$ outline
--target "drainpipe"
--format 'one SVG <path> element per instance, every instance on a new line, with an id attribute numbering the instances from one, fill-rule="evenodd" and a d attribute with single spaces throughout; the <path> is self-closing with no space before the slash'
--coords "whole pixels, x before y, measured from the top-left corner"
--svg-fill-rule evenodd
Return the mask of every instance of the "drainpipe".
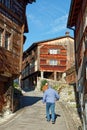
<path id="1" fill-rule="evenodd" d="M 74 34 L 74 38 L 75 36 L 75 29 L 71 27 L 68 26 L 69 29 L 73 30 Z M 76 55 L 76 50 L 75 39 L 74 40 L 74 47 L 75 53 Z M 75 55 L 75 59 L 76 71 L 77 73 L 77 66 L 76 63 L 77 65 L 76 61 L 76 57 Z"/>

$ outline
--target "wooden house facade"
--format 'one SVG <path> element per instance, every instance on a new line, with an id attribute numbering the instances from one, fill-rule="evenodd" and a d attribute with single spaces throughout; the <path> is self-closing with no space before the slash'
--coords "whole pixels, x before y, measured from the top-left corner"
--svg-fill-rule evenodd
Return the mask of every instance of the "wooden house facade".
<path id="1" fill-rule="evenodd" d="M 22 87 L 26 87 L 31 89 L 35 89 L 33 88 L 38 87 L 38 83 L 40 78 L 43 79 L 43 78 L 50 79 L 57 81 L 61 78 L 63 73 L 69 68 L 73 65 L 74 61 L 74 51 L 73 38 L 68 35 L 65 35 L 65 36 L 52 39 L 47 40 L 34 43 L 24 52 L 23 56 L 23 60 L 22 83 Z"/>
<path id="2" fill-rule="evenodd" d="M 9 98 L 10 102 L 9 106 L 11 110 L 12 108 L 12 100 L 13 80 L 20 76 L 22 65 L 22 60 L 23 48 L 23 44 L 25 39 L 23 35 L 24 32 L 28 32 L 26 14 L 26 5 L 29 3 L 31 3 L 35 0 L 0 0 L 0 111 L 1 113 L 4 104 L 6 105 L 8 97 L 9 95 L 10 99 Z M 2 100 L 3 96 L 5 96 L 5 102 L 4 102 Z"/>
<path id="3" fill-rule="evenodd" d="M 68 20 L 67 27 L 73 30 L 74 32 L 74 36 L 75 40 L 74 38 L 75 50 L 75 57 L 76 73 L 76 81 L 77 81 L 76 83 L 77 91 L 79 95 L 78 101 L 79 101 L 81 109 L 81 115 L 83 126 L 82 130 L 87 130 L 87 0 L 72 0 L 71 3 L 69 15 Z"/>
<path id="4" fill-rule="evenodd" d="M 66 82 L 69 84 L 75 85 L 76 83 L 76 69 L 74 64 L 73 66 L 70 66 L 72 67 L 67 70 L 66 71 Z"/>

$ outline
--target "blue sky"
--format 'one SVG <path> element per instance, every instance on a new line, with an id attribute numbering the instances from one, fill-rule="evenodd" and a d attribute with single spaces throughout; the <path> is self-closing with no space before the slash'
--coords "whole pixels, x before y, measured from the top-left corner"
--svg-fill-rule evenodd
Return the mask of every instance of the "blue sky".
<path id="1" fill-rule="evenodd" d="M 26 41 L 24 45 L 24 50 L 28 49 L 34 42 L 36 42 L 50 39 L 62 36 L 64 36 L 66 31 L 69 31 L 71 36 L 73 36 L 73 31 L 69 29 L 65 26 L 67 26 L 67 21 L 69 13 L 70 6 L 71 0 L 36 0 L 35 4 L 34 1 L 32 4 L 28 4 L 27 7 L 26 11 L 27 19 L 28 23 L 29 33 L 26 33 L 25 36 L 27 37 Z"/>

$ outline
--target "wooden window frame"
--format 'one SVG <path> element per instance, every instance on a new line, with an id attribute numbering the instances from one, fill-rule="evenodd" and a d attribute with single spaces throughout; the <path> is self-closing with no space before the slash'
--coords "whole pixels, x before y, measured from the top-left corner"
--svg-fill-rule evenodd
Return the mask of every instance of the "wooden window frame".
<path id="1" fill-rule="evenodd" d="M 6 6 L 7 8 L 11 8 L 11 0 L 0 0 L 0 2 Z"/>
<path id="2" fill-rule="evenodd" d="M 53 59 L 52 58 L 49 62 L 50 65 L 53 66 L 57 66 L 58 65 L 58 61 Z"/>
<path id="3" fill-rule="evenodd" d="M 0 46 L 2 46 L 2 43 L 3 31 L 4 30 L 0 29 Z"/>
<path id="4" fill-rule="evenodd" d="M 49 54 L 60 54 L 60 49 L 49 49 Z"/>
<path id="5" fill-rule="evenodd" d="M 11 50 L 11 34 L 7 32 L 5 34 L 5 41 L 4 45 L 5 49 L 10 50 Z"/>

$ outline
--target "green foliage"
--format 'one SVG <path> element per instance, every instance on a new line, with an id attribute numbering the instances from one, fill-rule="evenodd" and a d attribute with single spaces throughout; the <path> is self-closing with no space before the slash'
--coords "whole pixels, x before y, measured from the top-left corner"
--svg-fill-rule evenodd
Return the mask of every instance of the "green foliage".
<path id="1" fill-rule="evenodd" d="M 72 93 L 72 91 L 68 91 L 68 95 L 71 95 Z"/>
<path id="2" fill-rule="evenodd" d="M 15 87 L 13 88 L 18 88 L 19 86 L 20 85 L 16 82 L 14 82 L 13 86 Z"/>
<path id="3" fill-rule="evenodd" d="M 59 86 L 60 85 L 56 85 L 52 87 L 56 90 L 58 90 Z"/>
<path id="4" fill-rule="evenodd" d="M 42 91 L 43 86 L 47 83 L 47 80 L 43 80 L 42 79 L 41 84 L 40 90 Z"/>

